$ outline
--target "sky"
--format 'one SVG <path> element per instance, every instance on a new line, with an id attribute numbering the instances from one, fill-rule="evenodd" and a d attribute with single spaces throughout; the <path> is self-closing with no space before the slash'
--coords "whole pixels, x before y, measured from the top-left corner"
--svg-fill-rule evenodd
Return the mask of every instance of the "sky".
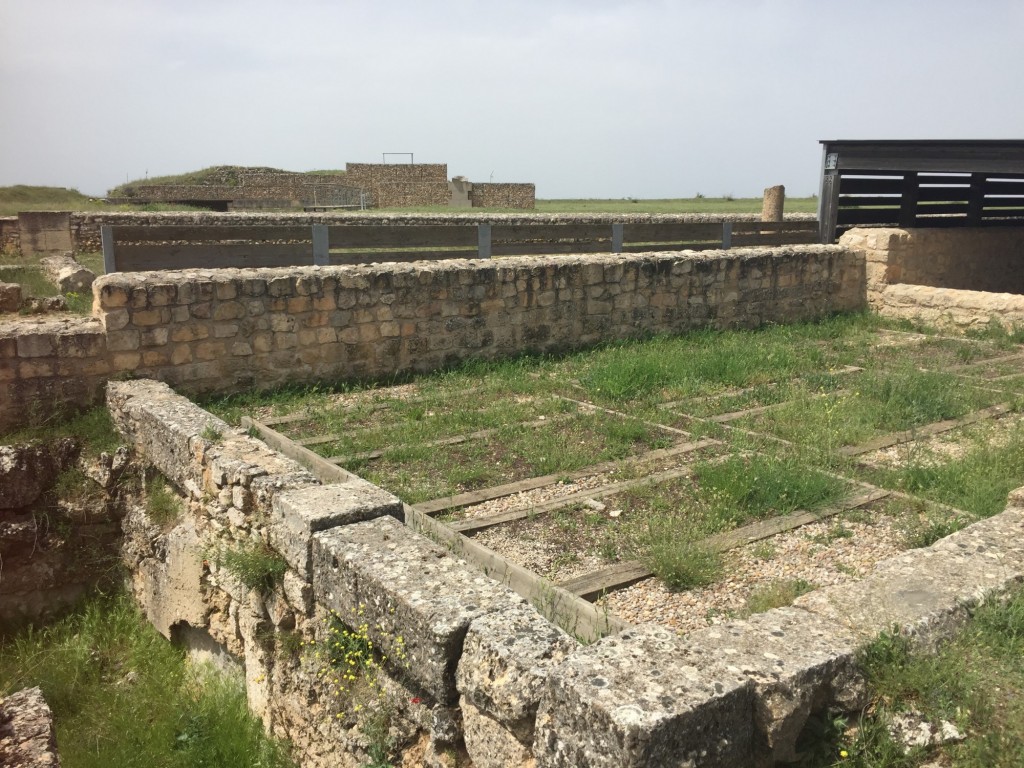
<path id="1" fill-rule="evenodd" d="M 361 0 L 88 0 L 0 0 L 0 186 L 26 184 L 71 187 L 97 197 L 123 181 L 225 164 L 275 167 L 295 171 L 343 167 L 346 162 L 382 162 L 382 153 L 412 153 L 416 162 L 447 163 L 449 177 L 461 175 L 478 182 L 534 182 L 538 198 L 671 198 L 696 196 L 759 196 L 765 187 L 783 183 L 791 196 L 817 193 L 823 139 L 1024 139 L 1024 3 L 1019 0 L 677 0 Z"/>

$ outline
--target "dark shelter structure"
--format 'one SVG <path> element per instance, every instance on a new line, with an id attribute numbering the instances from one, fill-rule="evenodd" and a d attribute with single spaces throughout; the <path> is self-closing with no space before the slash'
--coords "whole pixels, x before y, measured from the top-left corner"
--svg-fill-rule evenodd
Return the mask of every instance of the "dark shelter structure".
<path id="1" fill-rule="evenodd" d="M 823 140 L 823 160 L 819 204 L 820 237 L 822 243 L 833 243 L 844 232 L 854 227 L 876 225 L 907 228 L 940 227 L 1024 226 L 1024 140 Z"/>

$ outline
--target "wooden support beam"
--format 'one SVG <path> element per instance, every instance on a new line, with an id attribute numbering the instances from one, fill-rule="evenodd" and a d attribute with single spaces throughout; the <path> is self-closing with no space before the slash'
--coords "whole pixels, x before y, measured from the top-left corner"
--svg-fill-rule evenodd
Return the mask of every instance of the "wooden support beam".
<path id="1" fill-rule="evenodd" d="M 925 425 L 913 429 L 887 434 L 858 445 L 841 447 L 838 452 L 842 456 L 853 457 L 924 437 L 928 437 L 1002 415 L 1012 409 L 1011 404 L 999 404 L 956 419 L 946 420 Z"/>

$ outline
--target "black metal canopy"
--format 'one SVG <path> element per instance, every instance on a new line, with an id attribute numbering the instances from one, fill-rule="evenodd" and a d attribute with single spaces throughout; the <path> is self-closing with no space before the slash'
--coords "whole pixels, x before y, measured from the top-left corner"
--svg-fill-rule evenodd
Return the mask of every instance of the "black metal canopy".
<path id="1" fill-rule="evenodd" d="M 956 226 L 1024 226 L 1024 140 L 822 140 L 823 156 L 819 211 L 821 242 L 832 242 L 853 226 L 941 227 Z"/>

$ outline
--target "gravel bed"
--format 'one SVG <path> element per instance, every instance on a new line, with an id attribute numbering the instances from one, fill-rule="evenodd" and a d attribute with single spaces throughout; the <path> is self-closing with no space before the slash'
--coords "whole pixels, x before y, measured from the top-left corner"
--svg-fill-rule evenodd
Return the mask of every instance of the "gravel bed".
<path id="1" fill-rule="evenodd" d="M 878 561 L 894 556 L 904 550 L 898 518 L 879 516 L 869 523 L 855 522 L 840 518 L 811 524 L 728 552 L 723 555 L 727 577 L 708 587 L 673 593 L 658 579 L 651 578 L 627 588 L 610 593 L 599 600 L 597 604 L 630 623 L 658 623 L 684 633 L 725 621 L 743 612 L 752 593 L 776 583 L 801 579 L 817 588 L 858 579 L 868 573 Z M 849 531 L 852 535 L 836 536 L 839 530 Z"/>

